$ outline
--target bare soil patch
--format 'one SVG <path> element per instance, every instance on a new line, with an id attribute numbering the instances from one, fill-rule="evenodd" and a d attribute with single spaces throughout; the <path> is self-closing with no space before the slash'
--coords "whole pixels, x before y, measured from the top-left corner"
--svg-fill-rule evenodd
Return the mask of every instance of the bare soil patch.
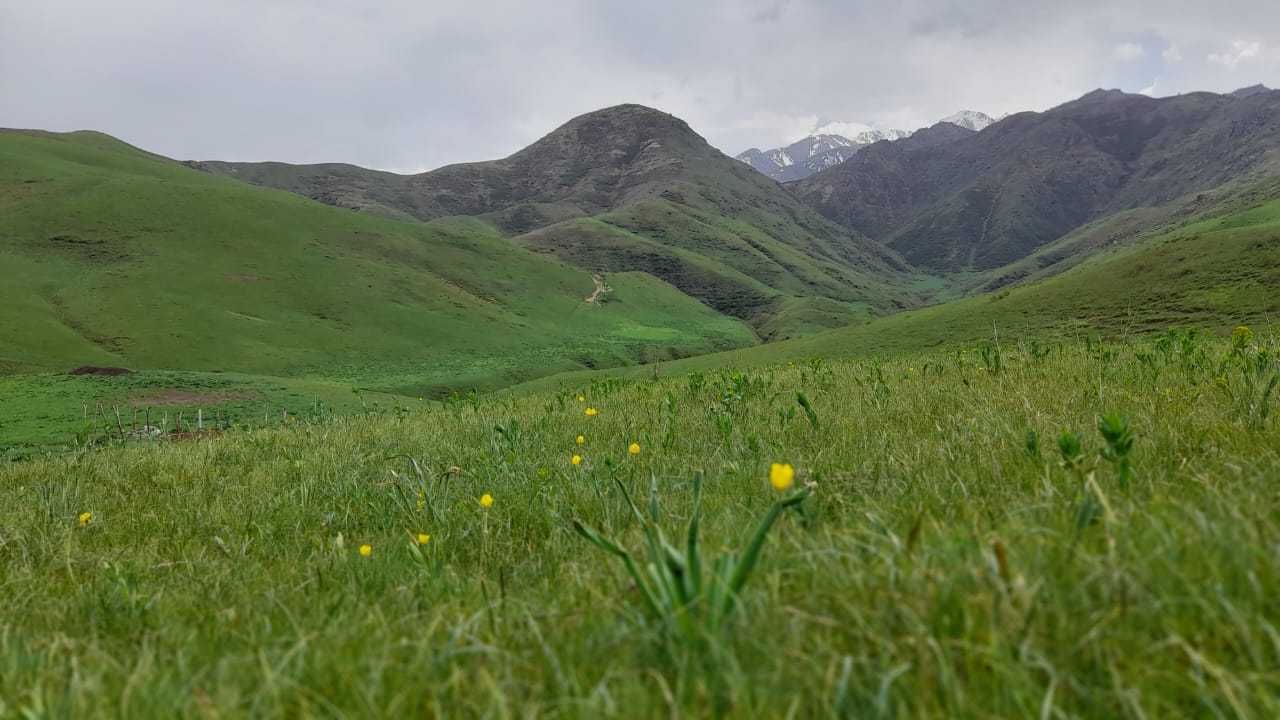
<path id="1" fill-rule="evenodd" d="M 74 376 L 89 376 L 114 377 L 133 374 L 134 371 L 125 368 L 113 367 L 89 366 L 80 366 L 67 373 Z"/>

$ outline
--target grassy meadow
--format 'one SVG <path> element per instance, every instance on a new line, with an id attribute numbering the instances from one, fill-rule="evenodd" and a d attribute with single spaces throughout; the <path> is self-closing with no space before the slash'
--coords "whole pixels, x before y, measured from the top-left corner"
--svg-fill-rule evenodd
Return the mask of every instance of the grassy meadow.
<path id="1" fill-rule="evenodd" d="M 1261 329 L 1220 337 L 1179 331 L 1110 341 L 1002 335 L 998 341 L 878 359 L 803 360 L 666 377 L 594 377 L 568 389 L 465 399 L 178 442 L 133 443 L 0 466 L 0 717 L 479 717 L 1268 718 L 1280 715 L 1280 517 L 1279 340 Z"/>

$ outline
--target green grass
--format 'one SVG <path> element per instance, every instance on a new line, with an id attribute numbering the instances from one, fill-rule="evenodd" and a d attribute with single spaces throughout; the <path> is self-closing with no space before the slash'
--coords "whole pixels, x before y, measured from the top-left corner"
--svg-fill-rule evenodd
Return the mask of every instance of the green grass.
<path id="1" fill-rule="evenodd" d="M 1236 342 L 1178 333 L 1114 343 L 1005 334 L 998 344 L 871 359 L 803 363 L 634 381 L 598 377 L 571 392 L 476 397 L 395 414 L 366 414 L 194 441 L 109 448 L 0 467 L 0 716 L 555 716 L 1267 718 L 1280 714 L 1280 568 L 1273 555 L 1280 522 L 1273 491 L 1280 476 L 1277 379 L 1280 341 L 1262 332 Z M 666 533 L 676 544 L 691 510 L 694 473 L 704 472 L 700 543 L 708 557 L 742 546 L 776 498 L 767 476 L 773 462 L 790 462 L 815 493 L 774 527 L 725 627 L 674 633 L 645 608 L 624 569 L 573 531 L 574 518 L 634 549 L 644 538 L 619 489 L 643 499 L 653 477 Z M 1064 431 L 1081 445 L 1066 466 L 1057 445 Z M 1102 416 L 1114 416 L 1110 446 L 1098 428 Z M 410 544 L 417 532 L 432 535 L 425 548 Z"/>
<path id="2" fill-rule="evenodd" d="M 227 373 L 202 373 L 178 371 L 146 371 L 118 377 L 76 376 L 50 373 L 0 376 L 0 435 L 3 439 L 0 460 L 25 458 L 109 442 L 124 437 L 136 437 L 152 427 L 164 433 L 196 431 L 202 426 L 211 431 L 232 427 L 270 427 L 300 416 L 312 418 L 379 408 L 411 407 L 427 401 L 420 399 L 369 391 L 357 391 L 348 385 L 324 380 L 306 380 Z"/>

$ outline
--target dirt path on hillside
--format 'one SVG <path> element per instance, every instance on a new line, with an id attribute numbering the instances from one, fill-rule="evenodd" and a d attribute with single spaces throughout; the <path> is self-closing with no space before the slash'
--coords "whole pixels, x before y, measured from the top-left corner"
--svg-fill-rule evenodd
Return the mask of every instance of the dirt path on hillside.
<path id="1" fill-rule="evenodd" d="M 594 292 L 584 299 L 586 303 L 599 304 L 601 295 L 611 292 L 611 288 L 607 286 L 602 275 L 597 273 L 592 275 L 592 279 L 595 285 Z"/>

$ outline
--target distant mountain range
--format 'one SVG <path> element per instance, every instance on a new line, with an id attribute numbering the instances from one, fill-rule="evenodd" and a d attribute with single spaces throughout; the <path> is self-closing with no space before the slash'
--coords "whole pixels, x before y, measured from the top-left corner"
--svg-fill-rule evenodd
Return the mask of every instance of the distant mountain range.
<path id="1" fill-rule="evenodd" d="M 526 247 L 592 271 L 643 270 L 750 326 L 766 339 L 845 321 L 862 311 L 881 312 L 919 302 L 900 282 L 913 271 L 952 277 L 1011 268 L 1087 224 L 1136 208 L 1157 208 L 1168 217 L 1212 188 L 1280 173 L 1280 92 L 1256 86 L 1225 94 L 1199 92 L 1164 98 L 1101 89 L 1044 112 L 1021 112 L 994 122 L 988 115 L 967 110 L 909 134 L 831 122 L 807 139 L 772 152 L 787 171 L 805 175 L 781 187 L 742 162 L 725 157 L 679 119 L 639 105 L 618 106 L 579 116 L 508 159 L 452 166 L 409 177 L 341 165 L 292 166 L 275 163 L 190 163 L 199 169 L 304 194 L 327 203 L 422 221 L 453 214 L 480 216 Z M 1056 251 L 1055 259 L 1092 251 L 1095 241 Z"/>
<path id="2" fill-rule="evenodd" d="M 896 141 L 912 136 L 912 132 L 895 129 L 879 129 L 856 123 L 829 122 L 817 127 L 812 134 L 786 146 L 769 150 L 752 148 L 737 155 L 737 159 L 779 182 L 789 182 L 805 178 L 843 162 L 863 148 L 881 141 Z M 964 110 L 940 120 L 976 132 L 996 121 L 989 116 L 978 111 Z"/>
<path id="3" fill-rule="evenodd" d="M 1228 183 L 1243 183 L 1259 176 L 1280 174 L 1280 92 L 1254 86 L 1231 94 L 1197 92 L 1159 99 L 1115 90 L 1098 90 L 1042 113 L 1024 112 L 1009 116 L 980 132 L 923 147 L 909 141 L 875 144 L 855 154 L 849 160 L 788 186 L 800 199 L 829 218 L 891 247 L 916 267 L 943 273 L 986 271 L 1018 261 L 1090 222 L 1137 208 L 1174 207 L 1194 202 L 1198 194 Z"/>

